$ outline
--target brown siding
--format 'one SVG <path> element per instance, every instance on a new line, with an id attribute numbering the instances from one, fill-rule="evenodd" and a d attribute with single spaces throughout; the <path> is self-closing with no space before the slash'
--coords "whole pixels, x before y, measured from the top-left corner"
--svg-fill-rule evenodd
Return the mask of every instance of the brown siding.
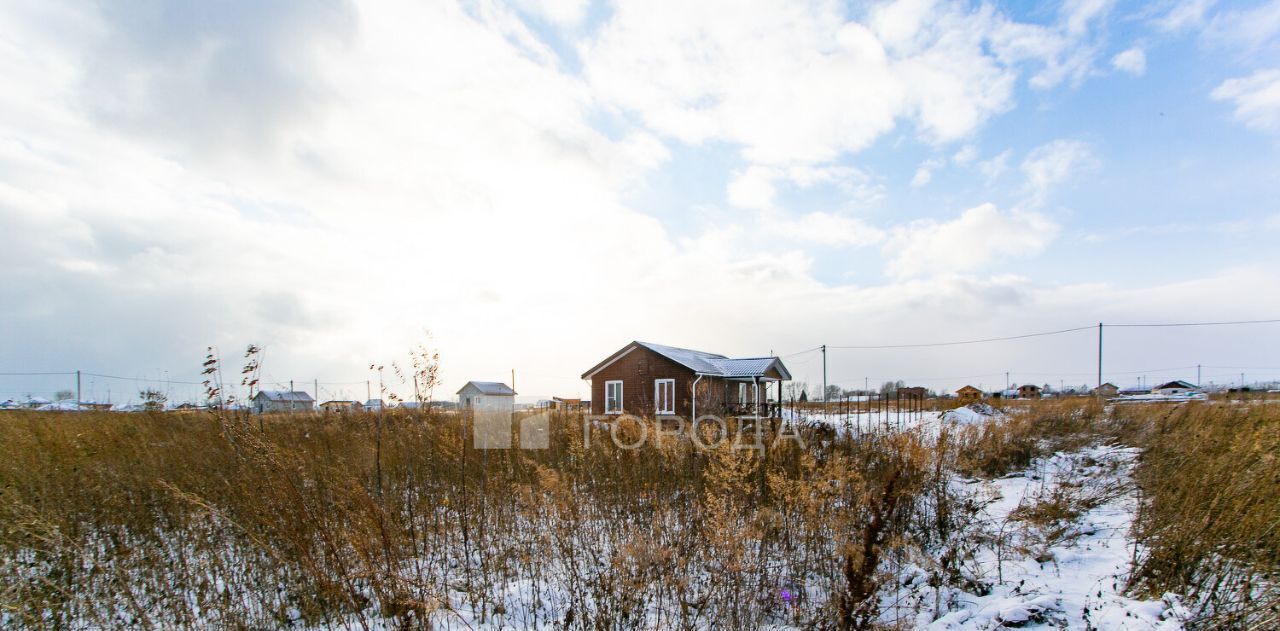
<path id="1" fill-rule="evenodd" d="M 606 381 L 623 380 L 623 408 L 626 413 L 642 416 L 652 416 L 654 412 L 655 379 L 675 379 L 675 412 L 680 415 L 689 416 L 691 404 L 691 388 L 696 375 L 689 369 L 641 346 L 636 348 L 592 376 L 591 413 L 604 414 Z M 703 404 L 701 397 L 698 403 Z"/>
<path id="2" fill-rule="evenodd" d="M 686 418 L 692 415 L 692 388 L 697 376 L 692 370 L 644 347 L 637 347 L 591 377 L 591 414 L 604 414 L 606 381 L 623 380 L 623 412 L 640 416 L 654 416 L 655 379 L 675 379 L 675 413 Z M 735 406 L 738 402 L 738 382 L 704 376 L 698 383 L 698 414 L 724 414 L 726 405 Z M 753 388 L 747 383 L 747 401 L 753 401 Z M 765 384 L 761 383 L 761 398 L 765 399 Z"/>

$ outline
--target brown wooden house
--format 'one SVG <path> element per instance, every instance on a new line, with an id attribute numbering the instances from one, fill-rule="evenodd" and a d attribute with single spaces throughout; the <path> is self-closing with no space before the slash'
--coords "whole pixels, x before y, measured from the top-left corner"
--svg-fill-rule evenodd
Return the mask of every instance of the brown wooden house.
<path id="1" fill-rule="evenodd" d="M 591 413 L 596 415 L 631 414 L 650 417 L 677 416 L 691 419 L 704 414 L 767 416 L 778 411 L 777 406 L 770 406 L 769 401 L 781 402 L 782 382 L 791 380 L 790 374 L 778 357 L 730 358 L 722 355 L 643 342 L 632 342 L 602 361 L 581 376 L 591 382 Z"/>
<path id="2" fill-rule="evenodd" d="M 977 401 L 983 398 L 983 391 L 971 385 L 967 385 L 955 391 L 958 400 L 965 403 L 970 402 Z"/>

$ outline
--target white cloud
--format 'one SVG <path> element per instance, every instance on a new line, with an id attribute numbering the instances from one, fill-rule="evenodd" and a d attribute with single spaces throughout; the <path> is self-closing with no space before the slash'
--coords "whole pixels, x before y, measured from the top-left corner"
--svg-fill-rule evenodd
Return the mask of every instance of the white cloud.
<path id="1" fill-rule="evenodd" d="M 1028 256 L 1041 252 L 1054 238 L 1060 228 L 1045 216 L 1032 212 L 1001 213 L 993 204 L 984 204 L 965 211 L 952 221 L 940 222 L 931 219 L 919 220 L 895 229 L 884 250 L 891 257 L 886 269 L 893 276 L 907 277 L 974 272 L 995 261 L 1014 256 Z"/>
<path id="2" fill-rule="evenodd" d="M 570 27 L 578 25 L 582 20 L 590 3 L 589 0 L 517 0 L 517 5 L 557 25 Z"/>
<path id="3" fill-rule="evenodd" d="M 622 4 L 580 52 L 591 89 L 606 103 L 637 114 L 649 128 L 687 143 L 721 140 L 740 145 L 745 158 L 756 164 L 822 163 L 865 148 L 905 119 L 926 139 L 943 143 L 968 136 L 988 118 L 1013 106 L 1013 88 L 1021 68 L 1028 64 L 1045 68 L 1032 80 L 1042 88 L 1081 73 L 1088 61 L 1076 56 L 1078 40 L 1098 10 L 1085 5 L 1052 28 L 1013 22 L 986 7 L 972 8 L 962 3 L 905 0 L 880 5 L 869 11 L 865 24 L 850 20 L 844 4 L 830 0 L 799 2 L 766 0 L 745 11 L 734 2 L 651 2 Z"/>
<path id="4" fill-rule="evenodd" d="M 1098 166 L 1098 160 L 1087 143 L 1077 140 L 1059 139 L 1040 146 L 1032 150 L 1024 160 L 1021 165 L 1034 199 L 1043 200 L 1053 187 L 1067 181 L 1081 172 L 1091 170 Z"/>
<path id="5" fill-rule="evenodd" d="M 978 150 L 976 146 L 972 144 L 966 144 L 952 156 L 952 161 L 956 164 L 962 166 L 967 166 L 973 163 L 979 156 Z"/>
<path id="6" fill-rule="evenodd" d="M 1260 70 L 1248 76 L 1226 80 L 1212 91 L 1211 95 L 1215 100 L 1230 101 L 1235 107 L 1234 115 L 1237 120 L 1252 128 L 1267 131 L 1280 131 L 1280 68 L 1270 70 Z"/>
<path id="7" fill-rule="evenodd" d="M 1012 149 L 1007 149 L 987 160 L 980 161 L 977 166 L 979 171 L 989 180 L 993 180 L 1004 174 L 1008 169 L 1008 163 L 1012 156 Z"/>
<path id="8" fill-rule="evenodd" d="M 921 187 L 928 184 L 932 179 L 933 171 L 942 165 L 942 161 L 937 159 L 929 159 L 919 165 L 910 183 L 911 187 Z"/>
<path id="9" fill-rule="evenodd" d="M 1146 57 L 1142 48 L 1134 47 L 1116 54 L 1111 60 L 1112 67 L 1119 71 L 1125 72 L 1132 75 L 1139 76 L 1145 73 L 1146 65 Z"/>
<path id="10" fill-rule="evenodd" d="M 1173 32 L 1201 26 L 1205 20 L 1205 16 L 1209 8 L 1216 4 L 1217 0 L 1181 0 L 1176 2 L 1164 13 L 1154 21 L 1159 29 L 1169 32 Z"/>
<path id="11" fill-rule="evenodd" d="M 921 187 L 928 184 L 932 178 L 932 169 L 924 165 L 921 165 L 916 171 L 912 178 L 910 185 L 913 187 Z"/>
<path id="12" fill-rule="evenodd" d="M 788 237 L 808 243 L 836 246 L 863 246 L 875 244 L 883 240 L 885 233 L 859 219 L 825 212 L 809 212 L 794 218 L 774 216 L 765 219 L 771 230 Z"/>
<path id="13" fill-rule="evenodd" d="M 1105 15 L 1113 5 L 1114 0 L 1068 0 L 1063 3 L 1062 9 L 1068 33 L 1078 36 L 1085 34 L 1090 23 Z"/>
<path id="14" fill-rule="evenodd" d="M 773 208 L 779 183 L 788 183 L 802 189 L 823 185 L 831 185 L 846 195 L 849 201 L 855 204 L 872 201 L 883 194 L 883 188 L 874 182 L 871 177 L 857 168 L 844 166 L 827 166 L 795 165 L 787 168 L 753 165 L 733 174 L 726 188 L 726 197 L 730 204 L 741 208 L 766 209 Z"/>
<path id="15" fill-rule="evenodd" d="M 772 207 L 776 194 L 776 188 L 773 181 L 781 175 L 775 170 L 767 167 L 753 166 L 734 175 L 727 188 L 727 198 L 732 205 L 743 208 L 756 209 L 767 209 Z"/>
<path id="16" fill-rule="evenodd" d="M 1242 51 L 1248 55 L 1256 55 L 1266 49 L 1273 49 L 1280 34 L 1280 1 L 1270 0 L 1250 7 L 1219 11 L 1210 20 L 1203 33 L 1204 41 L 1218 47 Z"/>

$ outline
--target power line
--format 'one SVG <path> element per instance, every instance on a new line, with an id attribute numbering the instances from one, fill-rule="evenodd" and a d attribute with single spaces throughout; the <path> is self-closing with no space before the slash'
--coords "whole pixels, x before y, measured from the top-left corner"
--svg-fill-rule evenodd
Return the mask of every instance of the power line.
<path id="1" fill-rule="evenodd" d="M 1095 329 L 1095 325 L 1081 327 L 1011 336 L 958 341 L 903 344 L 871 345 L 837 345 L 827 346 L 831 349 L 870 350 L 883 349 L 937 347 L 963 345 L 1022 339 L 1063 334 L 1068 333 Z"/>
<path id="2" fill-rule="evenodd" d="M 1105 327 L 1124 327 L 1128 328 L 1149 327 L 1182 327 L 1205 326 L 1239 325 L 1254 324 L 1267 324 L 1280 323 L 1280 319 L 1265 319 L 1263 320 L 1223 321 L 1209 322 L 1164 323 L 1128 324 L 1106 324 Z"/>
<path id="3" fill-rule="evenodd" d="M 86 376 L 92 376 L 102 378 L 128 381 L 165 383 L 183 385 L 203 386 L 204 382 L 196 382 L 177 380 L 165 378 L 126 377 L 86 372 L 81 373 Z"/>

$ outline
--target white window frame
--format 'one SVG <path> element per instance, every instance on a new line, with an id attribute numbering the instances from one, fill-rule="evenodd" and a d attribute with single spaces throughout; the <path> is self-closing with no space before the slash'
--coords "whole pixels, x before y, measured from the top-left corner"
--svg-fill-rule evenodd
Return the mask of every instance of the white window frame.
<path id="1" fill-rule="evenodd" d="M 747 401 L 747 384 L 744 382 L 739 382 L 739 405 L 746 405 Z"/>
<path id="2" fill-rule="evenodd" d="M 621 380 L 609 380 L 605 382 L 604 401 L 604 414 L 623 414 L 623 404 L 624 382 Z M 613 384 L 617 384 L 617 394 L 615 398 L 616 409 L 611 409 L 609 392 L 610 388 Z"/>
<path id="3" fill-rule="evenodd" d="M 675 405 L 674 401 L 675 387 L 675 379 L 655 379 L 655 414 L 664 414 L 671 415 L 675 414 Z M 664 397 L 663 389 L 664 385 L 668 387 Z"/>

